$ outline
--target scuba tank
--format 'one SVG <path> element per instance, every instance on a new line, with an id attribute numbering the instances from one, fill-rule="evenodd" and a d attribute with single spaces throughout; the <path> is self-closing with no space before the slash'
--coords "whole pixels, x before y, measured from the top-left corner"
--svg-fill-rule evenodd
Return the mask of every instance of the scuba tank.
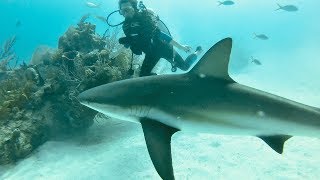
<path id="1" fill-rule="evenodd" d="M 157 26 L 159 29 L 161 31 L 165 33 L 171 37 L 172 37 L 172 36 L 168 28 L 164 22 L 160 19 L 158 15 L 154 15 L 156 14 L 150 9 L 146 8 L 146 6 L 142 3 L 144 2 L 140 1 L 139 2 L 138 6 L 140 11 L 144 11 L 143 10 L 147 11 L 151 14 L 155 16 L 156 20 Z M 172 72 L 176 72 L 177 70 L 177 66 L 175 61 L 174 60 L 174 56 L 171 62 L 170 61 L 171 65 L 171 70 Z"/>
<path id="2" fill-rule="evenodd" d="M 143 3 L 142 1 L 139 1 L 138 7 L 140 12 L 142 11 L 146 11 L 154 16 L 155 16 L 157 23 L 157 27 L 163 32 L 169 35 L 170 36 L 172 36 L 168 28 L 164 22 L 159 18 L 159 16 L 154 13 L 153 10 L 146 8 L 146 7 Z"/>

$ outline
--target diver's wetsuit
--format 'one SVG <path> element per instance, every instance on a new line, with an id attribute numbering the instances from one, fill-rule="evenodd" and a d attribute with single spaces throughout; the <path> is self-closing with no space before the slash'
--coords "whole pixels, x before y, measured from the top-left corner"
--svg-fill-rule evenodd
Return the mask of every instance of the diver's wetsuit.
<path id="1" fill-rule="evenodd" d="M 126 37 L 119 38 L 119 42 L 130 48 L 135 55 L 141 55 L 143 51 L 145 54 L 145 58 L 141 67 L 140 76 L 147 76 L 151 75 L 151 71 L 160 59 L 160 58 L 164 58 L 173 64 L 173 58 L 174 60 L 175 66 L 185 71 L 188 70 L 192 63 L 190 64 L 184 61 L 182 57 L 174 50 L 172 45 L 168 43 L 173 39 L 170 36 L 161 31 L 157 26 L 157 22 L 147 10 L 135 13 L 134 18 L 126 19 L 122 27 Z"/>

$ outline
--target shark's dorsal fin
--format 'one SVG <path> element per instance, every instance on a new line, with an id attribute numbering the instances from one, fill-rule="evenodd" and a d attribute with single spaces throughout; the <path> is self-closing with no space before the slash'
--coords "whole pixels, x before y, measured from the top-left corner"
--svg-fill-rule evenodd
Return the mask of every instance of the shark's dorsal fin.
<path id="1" fill-rule="evenodd" d="M 147 118 L 143 118 L 139 121 L 141 122 L 148 151 L 154 166 L 161 178 L 165 180 L 174 180 L 174 176 L 172 163 L 171 146 L 171 137 L 174 133 L 178 131 L 178 129 L 171 127 L 151 119 Z"/>
<path id="2" fill-rule="evenodd" d="M 235 82 L 230 77 L 228 73 L 228 69 L 230 56 L 232 45 L 232 39 L 230 38 L 225 38 L 214 45 L 207 51 L 195 66 L 191 69 L 189 73 L 195 74 L 201 77 L 205 77 L 209 76 L 224 79 L 228 81 Z"/>
<path id="3" fill-rule="evenodd" d="M 285 141 L 286 141 L 293 136 L 287 135 L 274 135 L 272 136 L 257 136 L 261 139 L 266 143 L 274 150 L 278 153 L 281 154 L 283 153 L 283 148 Z"/>

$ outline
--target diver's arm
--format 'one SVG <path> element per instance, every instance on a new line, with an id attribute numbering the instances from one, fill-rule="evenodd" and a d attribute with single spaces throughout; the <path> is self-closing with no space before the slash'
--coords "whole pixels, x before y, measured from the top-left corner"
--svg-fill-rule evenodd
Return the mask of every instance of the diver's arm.
<path id="1" fill-rule="evenodd" d="M 191 51 L 191 47 L 186 45 L 182 45 L 173 39 L 172 37 L 165 33 L 161 31 L 160 30 L 159 37 L 160 39 L 165 41 L 174 46 L 188 53 L 189 52 Z"/>
<path id="2" fill-rule="evenodd" d="M 122 52 L 126 49 L 130 47 L 129 37 L 125 36 L 120 38 L 119 38 L 118 42 L 120 42 L 118 43 L 124 46 L 122 46 L 117 50 L 113 50 L 115 51 L 110 52 L 109 57 L 110 59 L 114 59 L 116 57 Z"/>
<path id="3" fill-rule="evenodd" d="M 182 45 L 173 39 L 169 42 L 169 43 L 174 46 L 188 53 L 191 51 L 191 47 L 187 45 Z"/>

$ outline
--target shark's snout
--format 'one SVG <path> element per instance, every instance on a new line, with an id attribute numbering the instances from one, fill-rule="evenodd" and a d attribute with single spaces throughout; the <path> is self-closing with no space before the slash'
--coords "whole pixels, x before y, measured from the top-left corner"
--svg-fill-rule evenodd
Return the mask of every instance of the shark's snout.
<path id="1" fill-rule="evenodd" d="M 81 104 L 93 109 L 100 111 L 103 107 L 111 105 L 116 105 L 116 101 L 115 103 L 113 99 L 117 99 L 115 98 L 114 98 L 112 93 L 108 93 L 108 90 L 106 90 L 103 88 L 108 86 L 103 86 L 105 87 L 96 87 L 85 91 L 79 94 L 77 98 L 78 98 L 78 100 Z"/>
<path id="2" fill-rule="evenodd" d="M 81 104 L 88 105 L 93 98 L 90 94 L 90 92 L 86 91 L 83 92 L 78 95 L 78 99 Z"/>
<path id="3" fill-rule="evenodd" d="M 80 93 L 77 98 L 79 101 L 81 103 L 86 100 L 86 98 L 84 94 L 85 93 Z"/>

